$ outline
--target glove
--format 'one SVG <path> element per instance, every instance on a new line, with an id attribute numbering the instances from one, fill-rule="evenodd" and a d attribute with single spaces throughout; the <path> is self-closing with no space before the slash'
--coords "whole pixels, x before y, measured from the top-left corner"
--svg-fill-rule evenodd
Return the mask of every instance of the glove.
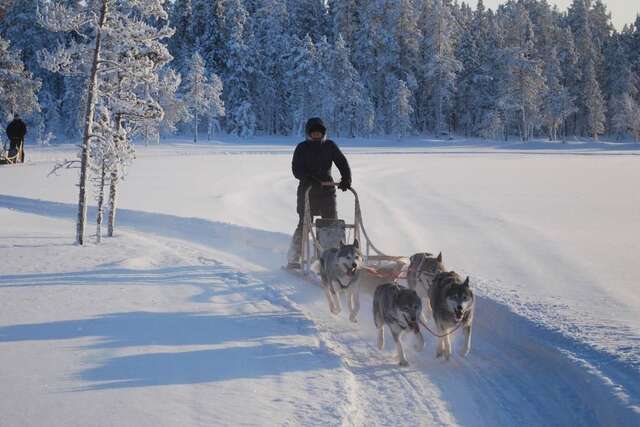
<path id="1" fill-rule="evenodd" d="M 338 185 L 338 188 L 342 190 L 343 191 L 347 191 L 351 186 L 351 180 L 349 179 L 345 179 L 343 178 Z"/>

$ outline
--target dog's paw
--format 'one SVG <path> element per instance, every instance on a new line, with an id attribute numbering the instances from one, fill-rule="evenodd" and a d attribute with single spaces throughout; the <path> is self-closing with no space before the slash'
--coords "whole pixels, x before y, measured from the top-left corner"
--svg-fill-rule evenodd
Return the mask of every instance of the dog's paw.
<path id="1" fill-rule="evenodd" d="M 409 362 L 406 360 L 400 360 L 399 362 L 399 366 L 403 367 L 407 367 L 409 366 Z"/>
<path id="2" fill-rule="evenodd" d="M 353 314 L 351 314 L 349 320 L 353 323 L 358 323 L 357 315 Z"/>
<path id="3" fill-rule="evenodd" d="M 465 347 L 460 353 L 462 357 L 467 357 L 469 355 L 470 351 L 470 347 Z"/>

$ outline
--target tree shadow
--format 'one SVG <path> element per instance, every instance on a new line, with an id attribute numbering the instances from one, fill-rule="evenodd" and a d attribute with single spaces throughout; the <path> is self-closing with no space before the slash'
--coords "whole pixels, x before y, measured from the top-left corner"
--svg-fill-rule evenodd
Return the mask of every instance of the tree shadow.
<path id="1" fill-rule="evenodd" d="M 315 335 L 315 329 L 311 321 L 298 312 L 277 312 L 254 315 L 214 315 L 194 312 L 190 313 L 176 312 L 161 313 L 143 312 L 129 312 L 104 315 L 93 318 L 34 324 L 13 325 L 0 328 L 0 343 L 92 338 L 98 341 L 85 347 L 92 349 L 138 348 L 142 346 L 167 346 L 171 351 L 110 358 L 95 367 L 79 372 L 78 378 L 92 383 L 75 391 L 100 389 L 214 382 L 242 378 L 254 378 L 296 371 L 331 369 L 339 366 L 339 361 L 318 347 L 297 344 L 306 337 Z M 180 346 L 191 346 L 196 345 L 215 345 L 223 348 L 192 351 L 180 351 Z"/>
<path id="2" fill-rule="evenodd" d="M 339 360 L 326 354 L 317 354 L 323 351 L 311 346 L 292 346 L 276 343 L 265 343 L 255 346 L 238 346 L 220 349 L 165 353 L 154 353 L 112 358 L 101 366 L 84 371 L 80 375 L 80 379 L 94 383 L 77 391 L 168 385 L 207 383 L 239 379 L 253 379 L 269 376 L 275 376 L 289 372 L 327 370 L 339 367 Z"/>
<path id="3" fill-rule="evenodd" d="M 224 343 L 228 341 L 248 341 L 294 335 L 310 335 L 314 331 L 312 323 L 301 314 L 292 312 L 280 312 L 255 315 L 215 315 L 193 312 L 127 312 L 109 314 L 92 318 L 44 323 L 15 325 L 0 327 L 0 342 L 36 341 L 93 338 L 99 341 L 87 348 L 114 348 L 156 345 L 176 346 L 185 345 L 212 345 Z"/>

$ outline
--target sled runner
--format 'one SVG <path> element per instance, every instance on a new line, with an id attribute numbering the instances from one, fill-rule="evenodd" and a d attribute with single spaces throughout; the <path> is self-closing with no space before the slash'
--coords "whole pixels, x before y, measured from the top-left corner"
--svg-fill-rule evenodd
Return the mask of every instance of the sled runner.
<path id="1" fill-rule="evenodd" d="M 15 153 L 11 153 L 10 150 L 7 150 L 5 145 L 0 152 L 0 165 L 20 163 L 24 163 L 24 142 L 22 139 Z"/>
<path id="2" fill-rule="evenodd" d="M 308 278 L 312 273 L 311 266 L 321 255 L 324 250 L 339 247 L 341 241 L 345 243 L 356 240 L 360 243 L 364 259 L 364 265 L 362 269 L 365 274 L 376 278 L 383 282 L 392 282 L 398 278 L 408 261 L 406 257 L 388 255 L 379 250 L 372 242 L 363 224 L 362 215 L 358 193 L 352 188 L 348 189 L 355 197 L 354 208 L 354 222 L 350 224 L 341 219 L 317 219 L 312 223 L 309 195 L 311 187 L 306 190 L 305 197 L 303 228 L 301 243 L 301 270 L 294 271 Z M 338 186 L 332 182 L 325 182 L 321 185 Z"/>

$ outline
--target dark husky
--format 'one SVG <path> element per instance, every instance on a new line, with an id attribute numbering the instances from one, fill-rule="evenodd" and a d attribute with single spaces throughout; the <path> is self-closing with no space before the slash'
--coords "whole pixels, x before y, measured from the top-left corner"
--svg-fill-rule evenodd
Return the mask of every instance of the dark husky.
<path id="1" fill-rule="evenodd" d="M 331 248 L 324 251 L 320 259 L 320 267 L 319 271 L 329 305 L 330 311 L 334 314 L 338 314 L 341 310 L 340 298 L 339 295 L 341 291 L 347 291 L 347 300 L 350 313 L 350 320 L 357 323 L 357 315 L 360 307 L 359 300 L 359 286 L 358 277 L 360 268 L 362 264 L 362 256 L 357 238 L 353 244 L 347 245 L 340 241 L 340 248 Z"/>
<path id="2" fill-rule="evenodd" d="M 419 328 L 419 319 L 422 309 L 422 303 L 420 298 L 414 290 L 403 288 L 395 284 L 388 284 L 378 286 L 374 294 L 373 307 L 374 322 L 378 330 L 378 338 L 377 342 L 378 348 L 382 350 L 384 346 L 384 326 L 387 325 L 390 329 L 396 345 L 400 366 L 408 366 L 401 340 L 403 334 L 408 330 L 412 331 L 416 336 L 416 350 L 421 351 L 424 347 L 424 340 Z"/>
<path id="3" fill-rule="evenodd" d="M 465 337 L 465 341 L 462 355 L 467 356 L 470 350 L 472 326 L 474 311 L 474 295 L 469 285 L 469 276 L 463 282 L 459 275 L 451 271 L 436 275 L 429 291 L 429 299 L 438 333 L 445 336 L 438 338 L 436 357 L 443 357 L 447 360 L 451 358 L 452 351 L 450 335 L 461 327 Z"/>
<path id="4" fill-rule="evenodd" d="M 429 253 L 416 253 L 410 257 L 410 264 L 407 273 L 407 282 L 410 289 L 416 289 L 419 283 L 422 285 L 424 291 L 427 293 L 436 275 L 446 271 L 446 270 L 442 261 L 442 252 L 436 257 Z"/>

